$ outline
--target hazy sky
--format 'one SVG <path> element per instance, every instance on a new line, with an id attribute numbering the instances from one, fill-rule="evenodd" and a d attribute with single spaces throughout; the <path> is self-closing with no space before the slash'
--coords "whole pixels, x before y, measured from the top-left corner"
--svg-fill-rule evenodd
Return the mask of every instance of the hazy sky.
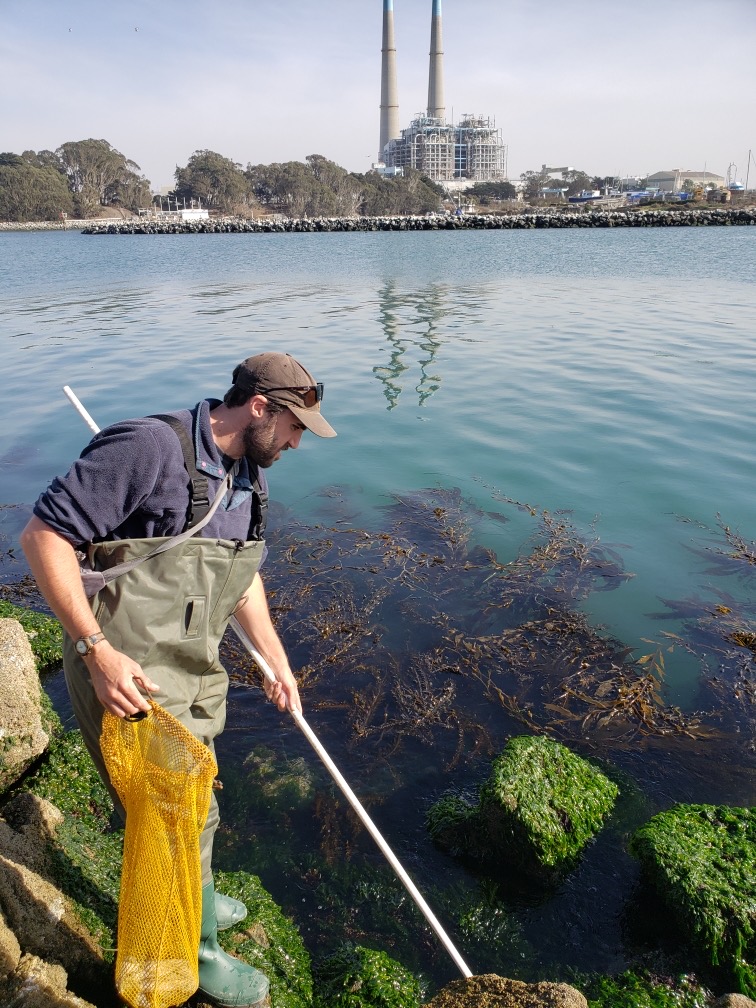
<path id="1" fill-rule="evenodd" d="M 0 151 L 54 149 L 67 141 L 101 137 L 138 164 L 155 188 L 171 184 L 176 165 L 184 166 L 195 149 L 211 149 L 243 165 L 302 159 L 320 153 L 353 171 L 367 171 L 378 154 L 382 0 L 203 0 L 0 0 Z M 593 174 L 644 174 L 670 168 L 713 171 L 725 177 L 732 163 L 744 182 L 749 148 L 756 158 L 756 0 L 442 0 L 447 119 L 475 112 L 495 119 L 507 145 L 510 177 L 547 165 L 571 165 Z M 431 0 L 394 0 L 401 125 L 426 107 Z M 750 185 L 756 184 L 756 164 L 751 160 Z"/>

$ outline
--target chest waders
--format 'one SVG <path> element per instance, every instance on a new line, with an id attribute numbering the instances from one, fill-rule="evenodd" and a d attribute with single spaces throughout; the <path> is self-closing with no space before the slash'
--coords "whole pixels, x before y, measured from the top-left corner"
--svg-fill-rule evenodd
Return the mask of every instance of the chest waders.
<path id="1" fill-rule="evenodd" d="M 264 542 L 194 538 L 150 559 L 107 584 L 91 601 L 96 619 L 111 646 L 133 658 L 161 688 L 155 699 L 198 739 L 214 752 L 213 740 L 224 728 L 228 677 L 218 657 L 219 644 L 229 620 L 252 581 L 261 560 Z M 124 810 L 109 780 L 99 747 L 103 709 L 93 689 L 86 665 L 76 652 L 67 636 L 64 642 L 64 669 L 73 708 L 86 744 L 122 815 Z M 101 570 L 148 553 L 161 541 L 157 539 L 133 539 L 98 544 L 90 548 L 92 567 Z M 203 885 L 211 881 L 210 863 L 214 833 L 218 823 L 217 803 L 214 796 L 200 842 Z"/>

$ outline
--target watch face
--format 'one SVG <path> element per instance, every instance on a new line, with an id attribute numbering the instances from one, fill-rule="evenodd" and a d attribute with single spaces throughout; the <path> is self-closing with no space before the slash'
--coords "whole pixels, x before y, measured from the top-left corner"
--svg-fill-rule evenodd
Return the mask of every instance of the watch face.
<path id="1" fill-rule="evenodd" d="M 75 648 L 77 652 L 81 655 L 86 655 L 90 649 L 88 646 L 86 641 L 80 639 L 75 642 Z"/>

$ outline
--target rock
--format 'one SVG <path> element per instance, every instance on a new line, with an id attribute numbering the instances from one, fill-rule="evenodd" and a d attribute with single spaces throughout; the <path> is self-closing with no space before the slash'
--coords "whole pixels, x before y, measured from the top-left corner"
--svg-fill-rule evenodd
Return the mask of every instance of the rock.
<path id="1" fill-rule="evenodd" d="M 487 864 L 500 864 L 505 850 L 506 861 L 534 878 L 549 881 L 573 868 L 584 847 L 600 828 L 618 793 L 617 787 L 592 765 L 562 745 L 546 737 L 520 736 L 509 740 L 502 754 L 493 761 L 490 779 L 480 790 L 480 800 L 477 806 L 468 805 L 454 796 L 442 798 L 428 812 L 428 828 L 435 841 L 453 852 L 459 851 Z"/>
<path id="2" fill-rule="evenodd" d="M 587 1002 L 583 994 L 566 984 L 543 982 L 528 984 L 520 981 L 507 979 L 493 974 L 486 974 L 452 982 L 425 1004 L 424 1008 L 587 1008 Z"/>
<path id="3" fill-rule="evenodd" d="M 0 910 L 0 986 L 4 978 L 15 971 L 21 958 L 22 950 L 14 933 L 8 926 L 4 916 Z"/>
<path id="4" fill-rule="evenodd" d="M 0 909 L 23 951 L 60 966 L 69 974 L 75 975 L 89 989 L 112 984 L 110 967 L 104 962 L 99 945 L 81 921 L 73 906 L 63 892 L 47 878 L 48 854 L 52 846 L 54 828 L 62 817 L 50 804 L 28 793 L 13 800 L 6 809 L 7 817 L 14 822 L 15 828 L 7 821 L 0 820 Z"/>
<path id="5" fill-rule="evenodd" d="M 680 804 L 658 814 L 635 832 L 630 843 L 630 850 L 639 859 L 643 876 L 675 914 L 682 938 L 701 950 L 709 963 L 728 971 L 739 993 L 749 996 L 756 993 L 756 809 L 721 806 Z"/>
<path id="6" fill-rule="evenodd" d="M 419 982 L 403 966 L 384 952 L 377 951 L 357 945 L 352 947 L 346 946 L 321 962 L 315 971 L 315 989 L 314 1008 L 419 1008 L 421 995 Z"/>
<path id="7" fill-rule="evenodd" d="M 41 689 L 32 650 L 27 636 L 20 623 L 12 619 L 0 619 L 0 791 L 7 790 L 45 750 L 50 741 L 42 723 Z"/>
<path id="8" fill-rule="evenodd" d="M 47 963 L 33 955 L 22 955 L 15 970 L 9 975 L 0 979 L 0 1003 L 9 1008 L 65 1008 L 95 1008 L 95 1006 L 72 993 L 67 988 L 67 976 L 65 970 L 59 965 Z"/>
<path id="9" fill-rule="evenodd" d="M 712 1008 L 756 1008 L 756 1002 L 741 994 L 726 994 L 716 999 Z"/>

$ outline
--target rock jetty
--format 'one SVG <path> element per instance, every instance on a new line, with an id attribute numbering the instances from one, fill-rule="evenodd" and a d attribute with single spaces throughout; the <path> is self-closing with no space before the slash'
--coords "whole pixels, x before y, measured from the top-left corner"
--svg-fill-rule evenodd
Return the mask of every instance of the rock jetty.
<path id="1" fill-rule="evenodd" d="M 701 208 L 670 211 L 654 209 L 626 210 L 596 210 L 585 212 L 527 212 L 509 215 L 480 214 L 327 218 L 301 219 L 269 219 L 210 218 L 196 221 L 135 219 L 93 223 L 84 228 L 82 233 L 88 235 L 205 234 L 230 233 L 290 233 L 413 231 L 504 230 L 567 228 L 737 226 L 756 225 L 756 208 L 728 209 Z"/>

